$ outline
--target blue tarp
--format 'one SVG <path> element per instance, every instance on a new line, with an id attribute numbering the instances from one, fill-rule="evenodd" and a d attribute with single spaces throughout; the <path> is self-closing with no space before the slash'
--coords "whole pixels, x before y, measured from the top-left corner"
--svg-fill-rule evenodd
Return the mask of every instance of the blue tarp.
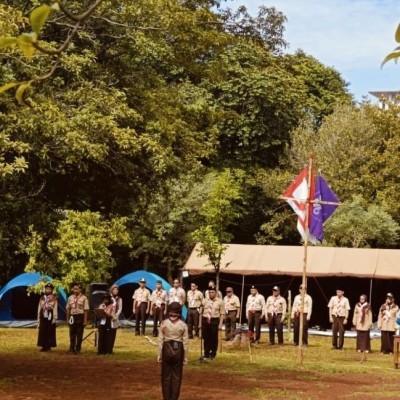
<path id="1" fill-rule="evenodd" d="M 27 294 L 26 290 L 28 286 L 36 285 L 41 280 L 49 281 L 53 280 L 49 277 L 40 275 L 39 273 L 23 273 L 10 280 L 0 291 L 0 325 L 13 326 L 31 326 L 36 323 L 37 315 L 38 295 L 31 295 Z M 66 294 L 62 289 L 58 290 L 59 299 L 58 303 L 59 307 L 58 312 L 58 320 L 65 320 Z M 24 315 L 25 318 L 19 318 L 19 315 Z"/>
<path id="2" fill-rule="evenodd" d="M 152 291 L 156 289 L 156 281 L 161 279 L 163 287 L 167 292 L 170 290 L 171 286 L 168 282 L 159 276 L 153 273 L 147 271 L 141 270 L 137 270 L 139 271 L 132 272 L 125 275 L 119 279 L 115 283 L 116 285 L 121 286 L 127 284 L 137 284 L 141 278 L 146 278 L 146 287 Z M 187 308 L 185 305 L 182 310 L 182 317 L 186 320 L 187 312 Z"/>

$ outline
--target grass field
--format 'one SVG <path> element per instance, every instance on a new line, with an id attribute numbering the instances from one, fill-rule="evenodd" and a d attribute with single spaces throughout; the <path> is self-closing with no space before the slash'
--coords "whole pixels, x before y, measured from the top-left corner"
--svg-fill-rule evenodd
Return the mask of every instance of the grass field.
<path id="1" fill-rule="evenodd" d="M 283 347 L 266 345 L 267 337 L 263 334 L 260 345 L 251 347 L 251 356 L 247 348 L 232 348 L 223 342 L 223 350 L 213 362 L 200 362 L 200 340 L 191 340 L 189 362 L 185 369 L 181 399 L 227 398 L 232 399 L 285 399 L 289 400 L 306 399 L 400 399 L 400 370 L 394 369 L 393 356 L 379 354 L 380 340 L 372 340 L 372 352 L 363 359 L 361 354 L 355 352 L 355 339 L 346 339 L 344 351 L 331 350 L 330 337 L 309 337 L 310 346 L 303 351 L 303 365 L 297 364 L 298 350 L 288 340 Z M 57 331 L 58 347 L 47 353 L 41 353 L 36 346 L 36 329 L 0 329 L 0 400 L 37 399 L 50 394 L 52 399 L 108 399 L 108 389 L 116 398 L 146 400 L 161 399 L 159 365 L 155 362 L 158 347 L 145 338 L 134 336 L 132 329 L 120 329 L 117 335 L 115 354 L 109 357 L 98 356 L 95 346 L 86 339 L 81 356 L 65 355 L 68 345 L 68 328 L 60 327 Z M 112 382 L 107 389 L 91 388 L 87 385 L 96 375 Z M 68 391 L 68 381 L 74 380 L 74 389 Z M 79 375 L 79 386 L 72 373 L 74 369 Z M 60 390 L 66 384 L 66 391 Z M 88 339 L 95 338 L 93 333 Z M 85 334 L 92 332 L 86 329 Z"/>

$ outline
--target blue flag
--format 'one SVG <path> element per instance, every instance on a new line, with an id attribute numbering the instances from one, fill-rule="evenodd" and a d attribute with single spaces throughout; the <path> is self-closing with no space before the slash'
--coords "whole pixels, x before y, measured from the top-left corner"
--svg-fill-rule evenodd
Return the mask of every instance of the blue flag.
<path id="1" fill-rule="evenodd" d="M 332 214 L 335 210 L 339 204 L 323 204 L 325 202 L 338 203 L 340 202 L 338 198 L 335 193 L 331 190 L 324 178 L 319 174 L 316 181 L 315 196 L 314 201 L 318 201 L 313 204 L 309 227 L 310 233 L 316 237 L 319 241 L 323 241 L 323 224 Z M 318 202 L 319 200 L 322 204 Z"/>

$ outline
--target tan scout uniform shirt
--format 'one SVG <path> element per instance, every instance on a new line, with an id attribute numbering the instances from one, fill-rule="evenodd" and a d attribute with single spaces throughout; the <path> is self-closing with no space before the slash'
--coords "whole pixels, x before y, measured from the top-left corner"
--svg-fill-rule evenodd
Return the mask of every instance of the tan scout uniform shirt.
<path id="1" fill-rule="evenodd" d="M 168 296 L 167 292 L 163 289 L 160 290 L 156 289 L 152 292 L 151 297 L 151 301 L 154 307 L 160 308 L 162 305 L 166 305 L 168 300 Z"/>
<path id="2" fill-rule="evenodd" d="M 283 318 L 286 314 L 287 304 L 285 298 L 280 295 L 279 296 L 275 296 L 271 295 L 267 299 L 265 306 L 265 315 L 270 314 L 274 315 L 281 314 L 283 315 Z"/>
<path id="3" fill-rule="evenodd" d="M 312 299 L 310 295 L 306 294 L 304 296 L 303 313 L 307 313 L 307 320 L 310 320 L 312 311 Z M 299 315 L 301 311 L 301 294 L 299 294 L 295 296 L 293 304 L 291 317 L 294 318 L 295 316 L 299 316 Z"/>
<path id="4" fill-rule="evenodd" d="M 187 299 L 188 307 L 191 308 L 197 308 L 201 307 L 203 300 L 203 296 L 202 292 L 196 289 L 195 291 L 191 290 L 190 289 L 187 293 Z"/>
<path id="5" fill-rule="evenodd" d="M 184 353 L 184 357 L 188 359 L 188 330 L 187 326 L 183 321 L 179 319 L 176 323 L 172 322 L 169 318 L 164 320 L 161 325 L 159 329 L 158 357 L 162 357 L 162 349 L 164 341 L 177 341 L 183 343 Z"/>
<path id="6" fill-rule="evenodd" d="M 340 317 L 345 317 L 345 319 L 348 319 L 350 307 L 349 301 L 346 297 L 342 296 L 340 299 L 338 296 L 332 296 L 328 304 L 328 308 L 330 309 L 330 314 L 331 316 Z"/>
<path id="7" fill-rule="evenodd" d="M 139 306 L 142 302 L 146 302 L 149 303 L 151 298 L 151 296 L 150 291 L 146 288 L 145 287 L 143 288 L 139 287 L 139 288 L 135 290 L 134 294 L 132 297 L 136 302 L 136 306 Z"/>
<path id="8" fill-rule="evenodd" d="M 238 311 L 240 308 L 240 301 L 238 297 L 236 295 L 232 294 L 231 296 L 227 296 L 227 294 L 224 298 L 225 309 L 226 313 L 229 311 Z"/>
<path id="9" fill-rule="evenodd" d="M 177 302 L 181 305 L 184 305 L 186 301 L 186 294 L 184 289 L 180 287 L 178 288 L 176 288 L 172 287 L 169 292 L 169 304 L 174 303 L 172 302 Z"/>
<path id="10" fill-rule="evenodd" d="M 78 295 L 79 296 L 72 295 L 68 297 L 66 309 L 68 310 L 71 315 L 84 314 L 84 312 L 89 310 L 89 304 L 88 300 L 86 296 L 82 294 Z"/>
<path id="11" fill-rule="evenodd" d="M 363 331 L 367 331 L 371 329 L 372 325 L 372 312 L 369 304 L 368 303 L 364 303 L 365 305 L 360 304 L 362 303 L 357 303 L 354 309 L 353 320 L 352 322 L 356 329 L 356 330 Z M 364 306 L 368 308 L 365 312 L 365 315 L 363 323 L 361 320 Z"/>
<path id="12" fill-rule="evenodd" d="M 246 317 L 250 311 L 263 311 L 265 304 L 265 300 L 264 296 L 258 293 L 257 294 L 253 296 L 252 294 L 249 295 L 247 299 L 246 308 Z"/>
<path id="13" fill-rule="evenodd" d="M 48 317 L 47 310 L 51 310 L 53 312 L 52 321 L 56 323 L 58 316 L 58 303 L 57 298 L 53 295 L 43 295 L 40 299 L 39 301 L 37 319 L 38 317 L 38 321 L 40 320 L 41 312 L 43 312 L 43 317 L 46 318 Z"/>
<path id="14" fill-rule="evenodd" d="M 399 307 L 395 304 L 393 302 L 390 306 L 385 303 L 380 307 L 377 324 L 378 329 L 382 330 L 383 331 L 395 331 L 396 329 L 396 323 L 395 323 L 397 312 L 399 311 Z"/>
<path id="15" fill-rule="evenodd" d="M 122 312 L 122 298 L 118 296 L 116 297 L 112 296 L 112 303 L 114 310 L 114 315 L 112 325 L 113 328 L 118 328 L 119 326 L 119 319 L 120 315 Z"/>
<path id="16" fill-rule="evenodd" d="M 224 301 L 216 297 L 213 300 L 209 299 L 204 299 L 203 302 L 203 317 L 208 318 L 220 318 L 220 317 L 225 315 L 225 306 Z"/>

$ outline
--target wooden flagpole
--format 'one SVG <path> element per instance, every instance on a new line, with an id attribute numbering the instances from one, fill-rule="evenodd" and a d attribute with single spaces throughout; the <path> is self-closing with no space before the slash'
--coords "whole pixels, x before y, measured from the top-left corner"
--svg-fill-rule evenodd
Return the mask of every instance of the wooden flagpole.
<path id="1" fill-rule="evenodd" d="M 298 349 L 297 364 L 301 365 L 303 361 L 303 335 L 304 313 L 304 301 L 307 282 L 307 264 L 308 250 L 309 228 L 309 211 L 311 198 L 311 184 L 313 177 L 313 158 L 310 154 L 308 165 L 308 177 L 307 181 L 308 185 L 308 192 L 307 199 L 305 203 L 305 231 L 303 261 L 302 282 L 301 299 L 299 325 L 299 338 Z"/>

